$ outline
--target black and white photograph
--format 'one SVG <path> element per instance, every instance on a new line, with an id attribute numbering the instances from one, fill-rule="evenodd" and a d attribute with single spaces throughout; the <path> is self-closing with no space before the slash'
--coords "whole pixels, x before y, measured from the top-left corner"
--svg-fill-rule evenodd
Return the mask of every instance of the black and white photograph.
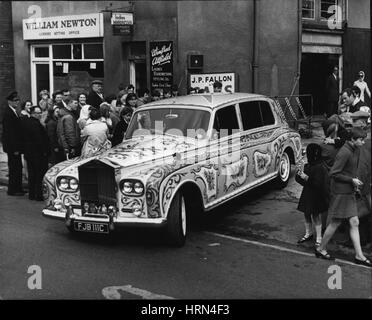
<path id="1" fill-rule="evenodd" d="M 291 300 L 367 300 L 372 298 L 371 129 L 371 0 L 240 0 L 188 1 L 137 0 L 133 1 L 0 1 L 0 307 L 8 301 L 95 301 L 102 310 L 118 299 L 131 313 L 131 319 L 242 318 L 237 314 L 248 302 Z"/>

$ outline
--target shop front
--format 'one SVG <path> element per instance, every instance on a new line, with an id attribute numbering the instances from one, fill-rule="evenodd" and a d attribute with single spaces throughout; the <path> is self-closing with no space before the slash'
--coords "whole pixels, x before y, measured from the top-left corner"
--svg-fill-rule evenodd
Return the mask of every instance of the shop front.
<path id="1" fill-rule="evenodd" d="M 34 104 L 39 98 L 39 92 L 44 89 L 52 93 L 57 90 L 68 88 L 72 94 L 76 95 L 89 89 L 90 82 L 94 79 L 104 79 L 103 23 L 103 17 L 101 13 L 94 13 L 92 14 L 50 17 L 46 18 L 30 19 L 23 19 L 22 23 L 23 27 L 23 39 L 29 43 L 31 84 L 31 97 Z"/>

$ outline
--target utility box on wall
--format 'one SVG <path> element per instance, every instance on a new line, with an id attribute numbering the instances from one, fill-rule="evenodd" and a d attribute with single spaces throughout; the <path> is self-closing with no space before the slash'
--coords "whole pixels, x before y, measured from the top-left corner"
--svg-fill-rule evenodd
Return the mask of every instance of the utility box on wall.
<path id="1" fill-rule="evenodd" d="M 188 69 L 196 70 L 200 70 L 203 69 L 203 55 L 188 55 L 187 64 Z"/>

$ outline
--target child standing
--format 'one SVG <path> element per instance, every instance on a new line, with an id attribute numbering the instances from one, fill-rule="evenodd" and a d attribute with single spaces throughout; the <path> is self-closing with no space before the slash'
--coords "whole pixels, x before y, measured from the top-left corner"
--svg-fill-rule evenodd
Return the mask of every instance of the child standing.
<path id="1" fill-rule="evenodd" d="M 297 243 L 302 243 L 311 240 L 313 237 L 313 233 L 312 224 L 314 224 L 316 236 L 315 246 L 319 246 L 322 239 L 321 230 L 322 232 L 322 224 L 321 213 L 328 209 L 329 190 L 328 185 L 328 171 L 326 166 L 322 159 L 321 155 L 322 151 L 321 147 L 317 144 L 312 143 L 307 146 L 306 151 L 308 163 L 305 164 L 303 172 L 301 170 L 296 173 L 296 181 L 301 184 L 303 188 L 297 209 L 305 214 L 305 235 Z"/>

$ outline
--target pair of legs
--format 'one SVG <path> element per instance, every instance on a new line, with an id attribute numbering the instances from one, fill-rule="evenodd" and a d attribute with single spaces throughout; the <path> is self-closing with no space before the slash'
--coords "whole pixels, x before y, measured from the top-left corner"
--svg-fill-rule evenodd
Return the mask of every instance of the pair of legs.
<path id="1" fill-rule="evenodd" d="M 309 238 L 313 233 L 312 226 L 314 225 L 316 236 L 316 243 L 320 243 L 322 239 L 322 233 L 321 235 L 322 227 L 322 218 L 321 214 L 317 214 L 319 215 L 305 215 L 305 233 L 306 231 L 304 238 Z"/>
<path id="2" fill-rule="evenodd" d="M 354 247 L 355 253 L 355 258 L 359 260 L 365 260 L 366 258 L 363 253 L 361 248 L 359 230 L 359 218 L 356 216 L 349 218 L 350 229 L 349 230 L 351 239 Z M 341 219 L 332 219 L 330 223 L 327 227 L 320 245 L 317 250 L 325 255 L 326 252 L 326 247 L 328 243 L 333 236 L 342 221 Z"/>

